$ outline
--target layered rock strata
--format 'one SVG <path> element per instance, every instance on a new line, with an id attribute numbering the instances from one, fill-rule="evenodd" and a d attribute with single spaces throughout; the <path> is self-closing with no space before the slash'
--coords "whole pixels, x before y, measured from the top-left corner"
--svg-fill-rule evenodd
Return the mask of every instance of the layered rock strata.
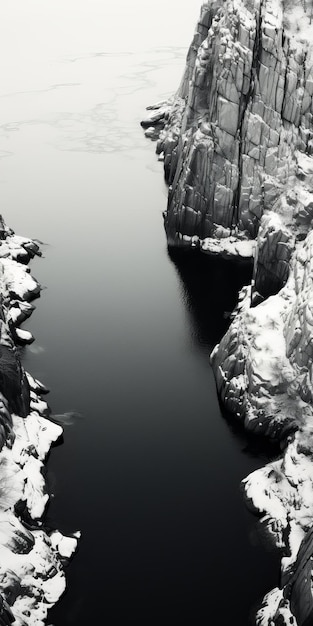
<path id="1" fill-rule="evenodd" d="M 36 254 L 40 254 L 37 244 L 29 239 L 16 236 L 0 219 L 0 439 L 0 624 L 4 626 L 14 623 L 18 626 L 43 626 L 49 609 L 58 599 L 65 589 L 64 566 L 76 548 L 78 535 L 74 533 L 72 537 L 66 537 L 57 531 L 45 528 L 42 519 L 49 497 L 46 491 L 43 473 L 44 461 L 52 443 L 60 437 L 62 430 L 60 426 L 47 419 L 49 407 L 42 397 L 48 390 L 24 370 L 20 361 L 18 345 L 31 342 L 33 338 L 29 332 L 20 328 L 20 324 L 30 315 L 34 308 L 30 301 L 40 293 L 40 285 L 31 277 L 27 263 Z"/>
<path id="2" fill-rule="evenodd" d="M 211 356 L 219 393 L 226 407 L 250 430 L 280 440 L 282 449 L 281 458 L 248 476 L 244 483 L 245 496 L 261 517 L 282 555 L 281 579 L 278 586 L 266 596 L 256 618 L 258 626 L 293 624 L 308 626 L 313 623 L 313 239 L 313 46 L 313 15 L 311 6 L 306 2 L 228 0 L 205 2 L 187 60 L 186 70 L 178 91 L 171 101 L 158 105 L 143 123 L 148 136 L 158 135 L 157 151 L 162 159 L 169 188 L 168 205 L 164 217 L 169 246 L 199 247 L 203 252 L 231 257 L 250 257 L 254 267 L 252 284 L 242 289 L 230 328 Z"/>

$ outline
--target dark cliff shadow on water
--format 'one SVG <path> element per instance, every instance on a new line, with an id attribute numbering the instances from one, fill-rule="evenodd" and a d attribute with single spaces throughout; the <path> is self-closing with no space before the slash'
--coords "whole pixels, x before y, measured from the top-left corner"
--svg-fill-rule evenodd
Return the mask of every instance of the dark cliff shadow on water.
<path id="1" fill-rule="evenodd" d="M 219 342 L 229 326 L 229 316 L 237 303 L 239 290 L 245 285 L 249 284 L 251 280 L 253 267 L 251 261 L 231 261 L 209 255 L 194 249 L 186 250 L 168 248 L 168 255 L 175 267 L 181 283 L 182 297 L 190 319 L 190 330 L 194 341 L 205 353 L 210 353 L 215 345 Z"/>
<path id="2" fill-rule="evenodd" d="M 189 316 L 189 326 L 194 346 L 206 357 L 208 370 L 210 366 L 209 356 L 212 350 L 221 339 L 227 330 L 231 322 L 230 315 L 237 303 L 239 289 L 251 282 L 253 267 L 251 262 L 231 261 L 207 255 L 197 250 L 175 250 L 168 248 L 168 255 L 174 265 L 180 280 L 183 301 Z M 221 416 L 225 421 L 243 455 L 255 460 L 257 466 L 261 466 L 277 458 L 280 453 L 280 448 L 278 443 L 265 437 L 246 431 L 242 422 L 236 419 L 219 401 Z M 242 484 L 239 489 L 242 493 L 242 506 L 251 512 L 251 522 L 249 526 L 250 544 L 259 549 L 258 556 L 258 567 L 264 568 L 264 576 L 272 575 L 274 581 L 279 585 L 280 556 L 265 525 L 258 521 L 259 516 L 245 497 Z M 249 624 L 254 624 L 256 612 L 260 607 L 261 595 L 259 601 L 251 603 Z M 262 575 L 260 579 L 262 585 Z"/>
<path id="3" fill-rule="evenodd" d="M 208 368 L 209 366 L 209 356 L 215 346 L 221 339 L 230 325 L 230 315 L 237 303 L 239 290 L 250 283 L 252 277 L 253 267 L 251 261 L 236 260 L 232 261 L 215 256 L 208 255 L 195 249 L 185 250 L 168 248 L 168 255 L 174 265 L 180 279 L 183 301 L 189 316 L 190 332 L 194 343 L 204 355 L 208 357 Z M 264 436 L 254 434 L 245 430 L 241 421 L 236 420 L 234 416 L 220 402 L 220 411 L 228 426 L 242 447 L 242 452 L 265 463 L 277 457 L 280 451 L 279 445 Z"/>

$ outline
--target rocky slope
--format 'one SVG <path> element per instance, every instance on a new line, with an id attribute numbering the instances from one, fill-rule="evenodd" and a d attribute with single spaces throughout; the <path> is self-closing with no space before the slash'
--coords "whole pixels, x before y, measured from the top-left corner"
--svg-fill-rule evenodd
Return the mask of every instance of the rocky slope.
<path id="1" fill-rule="evenodd" d="M 250 429 L 281 441 L 282 457 L 249 476 L 244 482 L 246 497 L 261 516 L 282 555 L 281 584 L 267 596 L 255 619 L 259 626 L 290 623 L 306 626 L 313 623 L 313 325 L 313 110 L 313 31 L 312 6 L 306 2 L 233 0 L 213 1 L 204 4 L 194 38 L 188 54 L 185 73 L 178 91 L 172 100 L 155 106 L 143 124 L 149 137 L 158 138 L 157 151 L 162 159 L 169 188 L 168 208 L 163 215 L 169 246 L 199 247 L 203 252 L 231 257 L 250 257 L 254 264 L 253 283 L 243 289 L 230 328 L 211 356 L 220 396 L 228 409 Z"/>
<path id="2" fill-rule="evenodd" d="M 34 306 L 29 302 L 40 293 L 40 286 L 30 275 L 27 263 L 40 250 L 32 240 L 17 236 L 7 228 L 0 216 L 0 443 L 0 624 L 4 626 L 14 623 L 18 626 L 43 626 L 48 610 L 58 599 L 65 589 L 64 566 L 76 548 L 78 533 L 66 538 L 57 531 L 46 528 L 41 520 L 49 498 L 45 488 L 45 480 L 42 472 L 45 458 L 52 443 L 58 439 L 62 432 L 61 427 L 47 419 L 49 408 L 42 396 L 47 391 L 43 385 L 25 372 L 20 362 L 18 346 L 33 341 L 32 335 L 27 331 L 21 329 L 20 324 L 32 313 Z"/>

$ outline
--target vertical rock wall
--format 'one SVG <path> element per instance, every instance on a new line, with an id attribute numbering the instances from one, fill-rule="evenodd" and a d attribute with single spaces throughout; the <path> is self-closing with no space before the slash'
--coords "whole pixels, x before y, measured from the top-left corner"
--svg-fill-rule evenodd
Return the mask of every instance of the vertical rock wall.
<path id="1" fill-rule="evenodd" d="M 312 95 L 313 91 L 312 50 L 307 42 L 302 43 L 290 36 L 285 26 L 287 19 L 279 3 L 266 0 L 258 3 L 228 0 L 222 3 L 217 1 L 204 4 L 194 38 L 188 54 L 185 73 L 174 100 L 162 109 L 164 128 L 160 134 L 157 151 L 163 153 L 166 179 L 170 185 L 168 207 L 165 213 L 165 223 L 169 245 L 192 245 L 195 236 L 202 243 L 204 239 L 215 236 L 217 226 L 227 229 L 225 233 L 248 238 L 256 238 L 262 214 L 271 209 L 283 191 L 290 176 L 294 170 L 294 150 L 310 151 L 312 136 Z"/>
<path id="2" fill-rule="evenodd" d="M 260 515 L 282 556 L 281 577 L 278 586 L 267 595 L 256 617 L 259 626 L 296 624 L 306 626 L 313 624 L 313 339 L 313 232 L 313 103 L 313 38 L 312 7 L 301 1 L 243 0 L 205 2 L 187 60 L 186 70 L 176 97 L 158 109 L 159 138 L 156 151 L 164 158 L 165 175 L 169 185 L 168 207 L 163 216 L 169 246 L 201 247 L 202 252 L 254 258 L 253 283 L 243 289 L 229 329 L 211 356 L 219 394 L 226 407 L 249 429 L 281 441 L 282 457 L 248 476 L 244 483 L 246 497 Z M 151 117 L 143 121 L 144 126 L 154 125 Z"/>

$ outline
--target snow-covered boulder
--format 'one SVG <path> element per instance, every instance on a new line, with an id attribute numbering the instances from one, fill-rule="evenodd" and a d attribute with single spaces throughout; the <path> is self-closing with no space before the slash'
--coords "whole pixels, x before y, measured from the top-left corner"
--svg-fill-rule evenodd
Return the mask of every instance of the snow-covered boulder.
<path id="1" fill-rule="evenodd" d="M 46 490 L 43 470 L 45 458 L 51 446 L 62 434 L 62 427 L 47 419 L 49 408 L 41 396 L 48 391 L 42 384 L 24 371 L 15 342 L 28 343 L 34 339 L 28 331 L 18 327 L 30 315 L 34 307 L 28 302 L 39 294 L 40 286 L 31 276 L 26 264 L 39 250 L 37 244 L 28 239 L 16 236 L 6 225 L 0 216 L 0 462 L 0 623 L 9 626 L 12 622 L 18 626 L 44 626 L 49 608 L 53 606 L 66 588 L 64 566 L 76 549 L 79 533 L 73 533 L 72 537 L 66 537 L 56 531 L 50 533 L 43 526 L 41 519 L 50 496 Z"/>

